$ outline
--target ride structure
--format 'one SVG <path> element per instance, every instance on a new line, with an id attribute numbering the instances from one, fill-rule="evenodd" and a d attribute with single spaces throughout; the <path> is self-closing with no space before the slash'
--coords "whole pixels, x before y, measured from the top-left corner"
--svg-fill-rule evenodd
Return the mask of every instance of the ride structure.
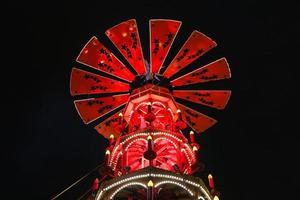
<path id="1" fill-rule="evenodd" d="M 161 19 L 153 19 L 149 21 L 150 49 L 150 64 L 144 58 L 136 20 L 132 19 L 123 22 L 107 30 L 106 34 L 128 63 L 124 64 L 95 37 L 91 38 L 83 48 L 76 61 L 90 68 L 90 72 L 77 68 L 72 68 L 70 86 L 71 96 L 78 96 L 74 103 L 79 114 L 85 124 L 93 124 L 97 132 L 109 140 L 109 145 L 106 149 L 104 165 L 98 170 L 101 181 L 97 178 L 93 184 L 92 193 L 87 199 L 106 200 L 113 199 L 122 200 L 145 199 L 149 200 L 160 199 L 176 199 L 181 200 L 188 199 L 217 200 L 220 194 L 215 188 L 212 175 L 208 176 L 209 187 L 199 178 L 190 175 L 203 170 L 205 166 L 197 159 L 200 146 L 194 138 L 215 124 L 216 120 L 191 108 L 188 101 L 217 109 L 224 109 L 231 95 L 231 90 L 192 90 L 176 89 L 181 86 L 191 86 L 195 84 L 231 78 L 230 68 L 224 57 L 179 77 L 173 80 L 172 77 L 211 49 L 215 47 L 216 43 L 201 32 L 193 31 L 169 65 L 163 66 L 164 62 L 182 23 L 180 21 Z M 189 128 L 188 136 L 184 135 Z M 101 75 L 95 73 L 101 71 Z"/>

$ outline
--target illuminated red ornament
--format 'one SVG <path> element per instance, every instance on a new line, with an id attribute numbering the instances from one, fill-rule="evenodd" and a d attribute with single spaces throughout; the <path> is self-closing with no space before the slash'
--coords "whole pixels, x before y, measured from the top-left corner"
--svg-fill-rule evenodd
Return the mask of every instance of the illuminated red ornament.
<path id="1" fill-rule="evenodd" d="M 153 114 L 152 109 L 151 102 L 148 106 L 147 104 L 147 114 L 145 114 L 144 118 L 146 121 L 151 123 L 152 122 L 156 119 L 156 117 L 154 113 Z"/>
<path id="2" fill-rule="evenodd" d="M 95 199 L 113 199 L 125 188 L 134 185 L 140 187 L 137 192 L 128 194 L 128 199 L 141 199 L 159 197 L 159 190 L 163 188 L 164 184 L 175 184 L 192 196 L 197 196 L 198 199 L 213 199 L 214 195 L 220 196 L 215 188 L 212 176 L 208 177 L 209 188 L 213 191 L 209 193 L 203 182 L 195 182 L 191 175 L 204 169 L 204 164 L 198 160 L 200 149 L 196 136 L 214 125 L 218 121 L 202 113 L 200 109 L 191 108 L 189 102 L 221 110 L 225 108 L 231 96 L 231 90 L 191 89 L 195 84 L 231 78 L 230 68 L 225 58 L 222 58 L 197 69 L 186 74 L 180 74 L 178 78 L 172 79 L 175 74 L 180 73 L 182 69 L 188 70 L 190 65 L 196 60 L 216 46 L 216 42 L 204 34 L 196 30 L 192 32 L 190 36 L 170 63 L 164 62 L 181 26 L 181 21 L 162 19 L 153 19 L 149 21 L 150 49 L 150 67 L 145 61 L 136 20 L 131 19 L 110 28 L 105 33 L 106 35 L 122 54 L 138 75 L 136 76 L 120 61 L 95 37 L 86 44 L 76 60 L 87 67 L 83 69 L 73 68 L 71 75 L 70 88 L 71 95 L 79 97 L 74 101 L 77 110 L 84 123 L 93 125 L 96 131 L 109 140 L 109 145 L 105 150 L 105 164 L 99 171 L 102 176 L 109 176 L 112 180 L 106 180 L 103 184 L 95 181 L 92 188 L 98 191 Z M 105 73 L 101 75 L 89 71 L 92 67 Z M 177 89 L 178 86 L 186 86 L 190 89 Z"/>
<path id="3" fill-rule="evenodd" d="M 93 183 L 92 186 L 92 191 L 94 192 L 98 190 L 100 182 L 98 178 L 96 178 Z"/>

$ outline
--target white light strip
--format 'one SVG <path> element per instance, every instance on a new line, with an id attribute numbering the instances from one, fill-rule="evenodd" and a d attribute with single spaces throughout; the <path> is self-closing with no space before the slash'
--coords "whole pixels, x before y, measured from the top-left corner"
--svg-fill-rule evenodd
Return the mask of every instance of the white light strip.
<path id="1" fill-rule="evenodd" d="M 168 141 L 173 144 L 174 147 L 177 148 L 178 148 L 178 144 L 177 146 L 173 141 L 168 138 L 164 137 L 159 137 L 161 138 L 157 138 L 153 141 L 154 143 L 158 140 L 159 140 L 163 139 Z"/>
<path id="2" fill-rule="evenodd" d="M 164 132 L 154 132 L 151 134 L 155 136 L 156 135 L 165 135 L 173 138 L 180 142 L 182 142 L 182 140 L 176 136 L 172 134 Z"/>
<path id="3" fill-rule="evenodd" d="M 147 144 L 147 140 L 143 138 L 139 138 L 135 139 L 129 143 L 125 149 L 126 152 L 130 146 L 134 143 L 141 140 L 146 142 Z"/>
<path id="4" fill-rule="evenodd" d="M 166 107 L 163 103 L 156 101 L 155 101 L 151 104 L 153 105 L 157 104 L 162 106 L 163 108 L 167 108 Z"/>
<path id="5" fill-rule="evenodd" d="M 193 192 L 185 186 L 180 183 L 173 181 L 160 181 L 162 182 L 158 182 L 155 186 L 155 188 L 156 188 L 161 185 L 163 184 L 167 184 L 167 183 L 176 185 L 184 189 L 189 192 L 190 195 L 193 196 L 194 196 Z"/>
<path id="6" fill-rule="evenodd" d="M 113 165 L 112 164 L 112 162 L 114 158 L 114 156 L 120 145 L 117 145 L 113 150 L 113 151 L 111 155 L 110 161 L 109 162 L 109 166 Z"/>
<path id="7" fill-rule="evenodd" d="M 123 154 L 122 151 L 119 151 L 119 152 L 116 157 L 115 161 L 113 163 L 113 171 L 114 171 L 118 162 L 120 156 Z"/>
<path id="8" fill-rule="evenodd" d="M 147 189 L 147 186 L 145 184 L 138 182 L 132 182 L 127 184 L 126 184 L 117 189 L 110 197 L 110 199 L 113 199 L 116 194 L 123 189 L 129 186 L 138 185 L 143 187 Z"/>
<path id="9" fill-rule="evenodd" d="M 103 193 L 103 190 L 101 190 L 96 200 L 99 200 L 101 197 Z"/>
<path id="10" fill-rule="evenodd" d="M 173 176 L 175 175 L 157 174 L 150 173 L 148 174 L 143 174 L 135 176 L 130 177 L 116 182 L 108 186 L 102 190 L 100 192 L 97 198 L 97 200 L 99 200 L 101 196 L 105 191 L 109 190 L 114 187 L 129 181 L 133 181 L 133 180 L 145 178 L 150 177 L 155 177 L 166 178 L 178 181 L 181 181 L 194 186 L 197 187 L 199 187 L 201 190 L 206 196 L 208 200 L 212 200 L 211 199 L 209 195 L 203 187 L 199 184 L 195 182 L 188 180 L 181 178 L 183 177 Z"/>
<path id="11" fill-rule="evenodd" d="M 211 200 L 211 199 L 209 195 L 206 191 L 201 185 L 200 187 L 201 191 L 206 195 L 209 200 Z"/>
<path id="12" fill-rule="evenodd" d="M 105 191 L 106 191 L 116 186 L 126 182 L 129 181 L 135 180 L 138 179 L 145 178 L 150 176 L 150 174 L 143 174 L 141 175 L 133 176 L 119 181 L 112 184 L 103 189 Z"/>
<path id="13" fill-rule="evenodd" d="M 121 142 L 121 143 L 123 146 L 126 142 L 135 137 L 142 136 L 147 136 L 150 134 L 146 133 L 137 133 L 132 135 L 131 135 L 126 138 L 126 139 Z"/>
<path id="14" fill-rule="evenodd" d="M 182 153 L 183 151 L 187 159 L 190 166 L 192 165 L 191 161 L 188 154 L 185 149 L 181 149 Z"/>
<path id="15" fill-rule="evenodd" d="M 185 143 L 184 145 L 185 145 L 192 156 L 193 160 L 196 160 L 195 155 L 190 146 L 191 145 L 189 145 Z"/>

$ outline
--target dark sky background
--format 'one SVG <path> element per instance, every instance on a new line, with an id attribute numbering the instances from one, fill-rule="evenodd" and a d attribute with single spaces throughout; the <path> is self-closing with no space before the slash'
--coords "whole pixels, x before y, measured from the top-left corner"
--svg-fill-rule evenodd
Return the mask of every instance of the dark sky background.
<path id="1" fill-rule="evenodd" d="M 196 138 L 201 146 L 200 157 L 206 166 L 206 170 L 198 176 L 206 178 L 208 173 L 212 173 L 224 200 L 287 199 L 294 196 L 299 186 L 296 174 L 300 141 L 296 138 L 299 130 L 291 128 L 297 124 L 297 116 L 293 117 L 298 103 L 295 99 L 298 89 L 296 85 L 296 70 L 299 66 L 298 58 L 299 50 L 299 19 L 296 5 L 292 5 L 285 1 L 278 4 L 273 1 L 246 0 L 242 1 L 224 1 L 220 0 L 202 1 L 180 1 L 169 3 L 165 2 L 141 1 L 136 3 L 125 0 L 121 3 L 110 1 L 98 1 L 98 3 L 51 3 L 47 2 L 29 3 L 11 3 L 7 5 L 9 15 L 4 16 L 4 41 L 1 78 L 3 92 L 5 101 L 2 105 L 3 123 L 1 134 L 2 138 L 3 178 L 1 182 L 5 184 L 4 190 L 11 195 L 11 199 L 23 197 L 25 199 L 50 199 L 80 177 L 103 161 L 104 149 L 108 142 L 91 127 L 84 125 L 76 111 L 69 90 L 70 71 L 73 66 L 81 66 L 74 61 L 84 45 L 94 34 L 123 61 L 123 59 L 104 34 L 105 30 L 123 21 L 133 18 L 137 19 L 144 51 L 145 58 L 149 58 L 148 29 L 148 20 L 152 18 L 161 18 L 181 20 L 183 24 L 166 62 L 170 62 L 183 43 L 194 29 L 201 31 L 216 41 L 218 46 L 194 63 L 188 71 L 225 56 L 230 64 L 233 78 L 227 81 L 202 85 L 193 88 L 231 89 L 233 93 L 227 108 L 221 111 L 191 105 L 206 114 L 217 119 L 219 123 Z M 87 180 L 61 199 L 74 199 L 82 194 L 91 182 Z"/>

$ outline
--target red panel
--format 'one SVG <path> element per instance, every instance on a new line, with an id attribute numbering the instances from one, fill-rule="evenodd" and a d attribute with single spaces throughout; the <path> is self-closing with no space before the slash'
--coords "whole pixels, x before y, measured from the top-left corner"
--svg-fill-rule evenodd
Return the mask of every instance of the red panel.
<path id="1" fill-rule="evenodd" d="M 180 109 L 182 113 L 183 119 L 193 130 L 199 133 L 205 132 L 204 131 L 212 126 L 217 122 L 216 120 L 198 112 L 190 108 L 183 106 L 182 104 L 176 103 L 178 108 Z"/>
<path id="2" fill-rule="evenodd" d="M 123 63 L 116 58 L 109 50 L 100 43 L 96 37 L 92 37 L 89 41 L 84 47 L 77 58 L 77 62 L 84 64 L 88 66 L 107 73 L 118 77 L 119 78 L 126 80 L 130 82 L 136 77 L 125 67 Z"/>
<path id="3" fill-rule="evenodd" d="M 187 91 L 181 90 L 177 90 L 172 92 L 175 97 L 181 98 L 196 103 L 219 109 L 224 109 L 230 97 L 232 91 L 228 90 L 185 90 Z"/>
<path id="4" fill-rule="evenodd" d="M 130 64 L 137 72 L 139 74 L 145 74 L 146 71 L 142 49 L 139 36 L 138 29 L 136 22 L 134 19 L 133 19 L 126 21 L 119 24 L 111 28 L 106 31 L 106 34 Z"/>
<path id="5" fill-rule="evenodd" d="M 103 93 L 122 92 L 128 92 L 130 88 L 128 84 L 108 78 L 99 75 L 75 68 L 72 69 L 70 86 L 71 94 L 72 96 L 84 94 L 92 94 Z"/>
<path id="6" fill-rule="evenodd" d="M 151 69 L 153 74 L 158 73 L 165 59 L 181 25 L 181 21 L 168 20 L 160 19 L 156 19 L 154 20 L 150 20 L 149 24 L 150 28 L 150 51 L 151 51 L 150 55 Z"/>
<path id="7" fill-rule="evenodd" d="M 106 138 L 109 139 L 110 135 L 112 134 L 117 138 L 119 137 L 119 133 L 115 131 L 115 127 L 118 125 L 119 119 L 119 113 L 116 113 L 116 114 L 112 116 L 105 120 L 95 127 L 96 130 L 102 135 Z"/>
<path id="8" fill-rule="evenodd" d="M 78 100 L 74 102 L 77 110 L 83 121 L 87 124 L 95 120 L 113 110 L 118 107 L 126 103 L 129 97 L 128 93 L 123 95 L 116 95 L 108 97 L 92 98 L 90 99 Z"/>
<path id="9" fill-rule="evenodd" d="M 193 31 L 193 32 L 185 43 L 180 50 L 166 70 L 163 74 L 165 77 L 169 78 L 175 74 L 175 73 L 184 68 L 211 49 L 216 46 L 216 43 L 211 39 L 205 35 L 197 31 Z"/>
<path id="10" fill-rule="evenodd" d="M 172 81 L 171 82 L 172 86 L 179 86 L 193 84 L 218 80 L 227 79 L 231 78 L 231 74 L 229 66 L 225 58 L 222 58 L 205 66 L 195 70 L 191 72 Z"/>

